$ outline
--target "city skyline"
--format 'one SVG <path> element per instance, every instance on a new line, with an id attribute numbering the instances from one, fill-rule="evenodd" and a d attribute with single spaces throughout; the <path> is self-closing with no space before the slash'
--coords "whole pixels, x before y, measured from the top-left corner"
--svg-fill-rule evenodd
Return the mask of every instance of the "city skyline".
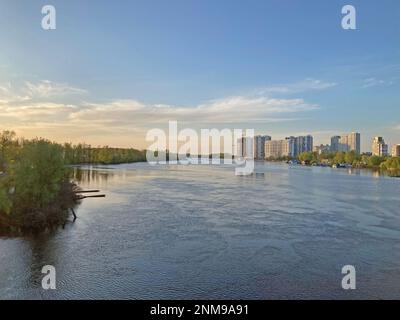
<path id="1" fill-rule="evenodd" d="M 145 136 L 148 129 L 166 127 L 169 120 L 177 120 L 183 128 L 254 128 L 256 134 L 269 134 L 275 139 L 312 134 L 315 145 L 330 143 L 331 136 L 356 131 L 362 134 L 361 152 L 371 151 L 371 141 L 376 136 L 383 136 L 389 146 L 400 143 L 399 75 L 400 70 L 397 15 L 400 4 L 388 1 L 377 3 L 356 0 L 352 4 L 357 8 L 357 30 L 342 30 L 341 25 L 341 3 L 314 1 L 289 4 L 273 1 L 252 1 L 245 5 L 228 2 L 159 2 L 156 7 L 145 2 L 111 4 L 106 2 L 53 1 L 57 14 L 57 30 L 45 31 L 40 28 L 42 1 L 34 1 L 24 4 L 8 1 L 6 10 L 0 10 L 0 37 L 4 44 L 0 53 L 0 129 L 16 130 L 18 135 L 29 138 L 39 136 L 60 142 L 83 142 L 94 145 L 146 148 Z"/>

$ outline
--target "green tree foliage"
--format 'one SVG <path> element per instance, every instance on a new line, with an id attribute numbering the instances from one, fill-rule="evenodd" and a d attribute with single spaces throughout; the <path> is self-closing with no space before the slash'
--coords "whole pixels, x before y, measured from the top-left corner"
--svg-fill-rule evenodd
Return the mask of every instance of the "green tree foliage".
<path id="1" fill-rule="evenodd" d="M 303 162 L 310 163 L 318 161 L 318 154 L 314 152 L 303 152 L 298 156 L 298 160 Z"/>
<path id="2" fill-rule="evenodd" d="M 345 162 L 346 163 L 350 164 L 354 164 L 356 161 L 360 161 L 361 160 L 361 156 L 359 155 L 354 151 L 351 151 L 346 153 L 344 158 Z"/>
<path id="3" fill-rule="evenodd" d="M 386 170 L 400 170 L 398 167 L 399 158 L 384 157 L 364 155 L 358 155 L 355 151 L 345 152 L 328 152 L 326 151 L 320 154 L 313 152 L 305 152 L 300 154 L 297 158 L 297 160 L 310 164 L 317 163 L 323 163 L 332 165 L 335 164 L 349 164 L 359 168 L 380 168 Z"/>
<path id="4" fill-rule="evenodd" d="M 378 167 L 384 162 L 386 158 L 385 157 L 375 156 L 371 156 L 370 158 L 369 156 L 368 162 L 368 166 L 373 167 Z"/>
<path id="5" fill-rule="evenodd" d="M 64 144 L 64 152 L 65 162 L 68 164 L 82 164 L 86 163 L 95 164 L 116 164 L 125 163 L 146 161 L 146 152 L 134 149 L 116 148 L 111 148 L 107 146 L 103 147 L 99 147 L 93 148 L 90 145 L 80 144 L 74 146 L 70 144 Z"/>
<path id="6" fill-rule="evenodd" d="M 389 157 L 391 158 L 387 158 L 384 162 L 383 161 L 380 165 L 381 168 L 385 170 L 394 170 L 399 171 L 400 169 L 400 157 Z"/>
<path id="7" fill-rule="evenodd" d="M 346 156 L 345 152 L 337 152 L 334 157 L 333 160 L 334 163 L 345 163 L 345 156 Z"/>
<path id="8" fill-rule="evenodd" d="M 68 209 L 75 205 L 75 195 L 73 191 L 74 185 L 70 182 L 68 164 L 79 164 L 88 163 L 111 164 L 145 161 L 145 152 L 134 149 L 128 149 L 104 147 L 93 148 L 89 145 L 81 144 L 76 145 L 68 144 L 61 145 L 42 139 L 27 140 L 21 139 L 16 139 L 15 133 L 8 131 L 0 133 L 0 231 L 5 229 L 30 230 L 41 230 L 64 223 L 67 218 Z"/>
<path id="9" fill-rule="evenodd" d="M 60 190 L 61 185 L 67 178 L 64 163 L 63 150 L 61 146 L 44 140 L 32 140 L 34 141 L 24 142 L 17 160 L 13 169 L 13 182 L 15 190 L 14 197 L 16 202 L 25 204 L 30 207 L 42 208 L 48 205 L 56 196 Z"/>
<path id="10" fill-rule="evenodd" d="M 39 231 L 64 223 L 68 216 L 67 209 L 75 204 L 73 185 L 69 181 L 64 160 L 64 151 L 62 146 L 42 139 L 29 140 L 16 140 L 14 134 L 9 132 L 0 133 L 1 170 L 0 175 L 0 231 L 4 232 L 19 233 L 25 231 Z"/>

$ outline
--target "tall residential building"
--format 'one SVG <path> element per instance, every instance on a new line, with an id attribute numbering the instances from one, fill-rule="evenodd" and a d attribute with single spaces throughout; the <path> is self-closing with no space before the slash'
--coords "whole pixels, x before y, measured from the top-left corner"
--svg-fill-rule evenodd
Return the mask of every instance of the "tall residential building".
<path id="1" fill-rule="evenodd" d="M 293 136 L 285 138 L 285 140 L 276 140 L 266 141 L 265 146 L 265 158 L 276 158 L 288 156 L 289 157 L 294 157 L 298 156 L 301 152 L 311 152 L 313 149 L 313 137 L 309 135 L 305 136 L 293 137 Z"/>
<path id="2" fill-rule="evenodd" d="M 344 151 L 342 152 L 354 151 L 358 154 L 360 154 L 361 146 L 361 142 L 360 133 L 354 132 L 351 133 L 346 135 L 338 136 L 333 136 L 331 139 L 331 149 L 329 149 L 333 152 Z"/>
<path id="3" fill-rule="evenodd" d="M 360 154 L 361 148 L 361 144 L 360 133 L 353 132 L 347 135 L 347 143 L 349 150 L 347 151 L 354 151 L 358 154 Z"/>
<path id="4" fill-rule="evenodd" d="M 250 137 L 242 137 L 237 140 L 237 155 L 238 157 L 249 158 L 254 158 L 254 152 L 255 154 L 254 145 L 254 139 Z"/>
<path id="5" fill-rule="evenodd" d="M 296 156 L 304 152 L 312 152 L 313 150 L 313 137 L 310 135 L 306 135 L 308 136 L 303 136 L 295 137 L 295 156 Z"/>
<path id="6" fill-rule="evenodd" d="M 291 152 L 292 152 L 293 144 L 291 144 L 289 139 L 284 139 L 286 140 L 270 140 L 265 142 L 265 158 L 277 158 L 290 156 Z"/>
<path id="7" fill-rule="evenodd" d="M 271 139 L 271 137 L 266 135 L 264 136 L 258 135 L 254 137 L 254 141 L 255 159 L 257 160 L 261 160 L 265 159 L 265 145 L 266 141 L 270 141 Z"/>
<path id="8" fill-rule="evenodd" d="M 388 145 L 387 145 L 382 137 L 376 137 L 373 139 L 372 146 L 372 154 L 376 156 L 387 156 L 388 154 Z"/>
<path id="9" fill-rule="evenodd" d="M 331 137 L 331 142 L 330 151 L 334 152 L 338 152 L 339 150 L 339 146 L 341 137 L 339 136 L 335 136 Z"/>
<path id="10" fill-rule="evenodd" d="M 394 145 L 392 148 L 392 156 L 395 157 L 400 157 L 400 144 L 396 144 L 398 145 Z"/>

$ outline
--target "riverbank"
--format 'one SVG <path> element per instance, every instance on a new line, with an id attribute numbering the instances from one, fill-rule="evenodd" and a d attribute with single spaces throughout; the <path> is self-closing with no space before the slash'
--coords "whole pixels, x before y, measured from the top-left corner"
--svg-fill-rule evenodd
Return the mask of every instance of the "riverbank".
<path id="1" fill-rule="evenodd" d="M 400 178 L 400 170 L 396 169 L 384 169 L 379 166 L 355 166 L 348 164 L 336 164 L 332 165 L 313 163 L 313 164 L 297 162 L 291 160 L 287 161 L 281 160 L 263 160 L 271 163 L 282 163 L 294 166 L 316 167 L 329 168 L 340 170 L 348 169 L 349 170 L 363 170 L 379 174 L 379 175 Z"/>
<path id="2" fill-rule="evenodd" d="M 84 144 L 73 145 L 69 143 L 61 144 L 44 139 L 33 139 L 29 140 L 17 137 L 13 131 L 2 131 L 0 135 L 0 234 L 15 235 L 44 232 L 64 225 L 68 219 L 71 209 L 79 203 L 75 193 L 77 186 L 72 182 L 73 172 L 69 166 L 82 164 L 103 165 L 142 162 L 146 161 L 146 154 L 144 150 L 105 147 L 94 147 Z"/>
<path id="3" fill-rule="evenodd" d="M 20 235 L 43 232 L 64 225 L 68 218 L 68 210 L 77 204 L 75 193 L 76 185 L 70 181 L 69 172 L 65 165 L 64 150 L 60 145 L 43 139 L 24 140 L 16 138 L 14 132 L 2 132 L 0 138 L 0 233 L 6 235 Z"/>
<path id="4" fill-rule="evenodd" d="M 0 237 L 15 237 L 49 232 L 56 229 L 61 226 L 65 225 L 71 215 L 70 210 L 76 207 L 79 203 L 75 193 L 76 185 L 70 182 L 66 181 L 61 184 L 58 192 L 49 204 L 45 206 L 28 208 L 15 205 L 12 211 L 8 213 L 0 212 Z"/>
<path id="5" fill-rule="evenodd" d="M 313 152 L 305 152 L 300 154 L 296 157 L 284 157 L 267 159 L 267 161 L 283 161 L 292 164 L 298 164 L 312 166 L 330 167 L 339 169 L 344 168 L 351 169 L 349 168 L 359 169 L 380 170 L 387 173 L 391 176 L 400 177 L 400 157 L 378 156 L 363 154 L 359 155 L 353 151 L 348 152 L 325 152 L 321 153 Z"/>

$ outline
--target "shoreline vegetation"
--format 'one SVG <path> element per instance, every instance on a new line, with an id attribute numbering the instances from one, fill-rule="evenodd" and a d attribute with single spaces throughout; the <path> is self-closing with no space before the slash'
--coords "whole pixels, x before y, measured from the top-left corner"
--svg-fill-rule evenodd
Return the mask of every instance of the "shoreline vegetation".
<path id="1" fill-rule="evenodd" d="M 258 161 L 277 162 L 284 162 L 290 164 L 299 164 L 307 166 L 316 166 L 338 168 L 370 169 L 386 172 L 393 177 L 400 177 L 400 157 L 384 156 L 383 157 L 366 154 L 358 154 L 354 151 L 346 152 L 332 152 L 328 151 L 323 153 L 313 152 L 305 152 L 300 154 L 296 157 L 282 156 L 284 157 L 276 157 L 261 159 Z M 234 158 L 231 154 L 219 154 L 209 155 L 210 160 L 213 156 L 218 159 L 229 158 Z M 192 156 L 187 153 L 186 158 L 197 158 L 199 160 L 205 157 L 199 156 Z M 166 161 L 170 160 L 168 150 L 165 157 Z"/>
<path id="2" fill-rule="evenodd" d="M 87 164 L 115 164 L 132 162 L 145 161 L 145 151 L 130 149 L 102 147 L 91 148 L 91 146 L 82 144 L 74 145 L 67 143 L 63 145 L 39 138 L 29 140 L 16 137 L 15 133 L 11 131 L 0 132 L 0 236 L 19 236 L 49 231 L 65 225 L 70 215 L 70 210 L 75 208 L 80 201 L 76 193 L 80 189 L 72 180 L 71 169 L 68 165 Z"/>
<path id="3" fill-rule="evenodd" d="M 313 152 L 307 152 L 301 153 L 297 158 L 286 157 L 271 159 L 265 159 L 268 161 L 285 161 L 288 163 L 316 166 L 339 168 L 371 169 L 385 171 L 391 176 L 396 177 L 400 177 L 400 157 L 382 156 L 377 156 L 365 154 L 358 154 L 354 151 L 346 152 L 342 152 L 325 152 L 321 153 Z"/>

